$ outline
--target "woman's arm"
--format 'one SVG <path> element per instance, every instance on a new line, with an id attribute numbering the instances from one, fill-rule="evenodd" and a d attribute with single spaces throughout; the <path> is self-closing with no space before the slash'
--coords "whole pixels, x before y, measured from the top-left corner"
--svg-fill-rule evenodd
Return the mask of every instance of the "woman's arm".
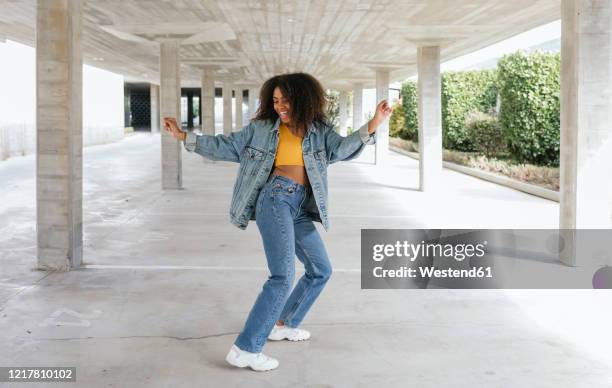
<path id="1" fill-rule="evenodd" d="M 366 145 L 375 144 L 376 140 L 376 130 L 387 118 L 391 114 L 392 110 L 388 105 L 387 101 L 383 100 L 377 106 L 375 115 L 372 119 L 350 135 L 345 137 L 339 135 L 336 131 L 332 129 L 327 132 L 325 138 L 327 157 L 330 164 L 339 161 L 347 161 L 356 158 L 363 150 Z"/>
<path id="2" fill-rule="evenodd" d="M 340 161 L 347 161 L 356 158 L 362 152 L 366 145 L 375 144 L 376 140 L 376 133 L 374 132 L 370 134 L 368 130 L 368 123 L 366 123 L 356 131 L 345 137 L 338 134 L 332 127 L 328 127 L 325 136 L 325 145 L 328 162 L 330 164 Z"/>
<path id="3" fill-rule="evenodd" d="M 192 132 L 184 132 L 180 130 L 176 121 L 174 118 L 164 118 L 164 128 L 176 139 L 184 142 L 185 149 L 190 152 L 195 152 L 204 157 L 214 160 L 222 160 L 227 161 L 240 162 L 240 155 L 243 148 L 252 135 L 253 127 L 249 124 L 239 131 L 233 132 L 229 135 L 217 134 L 219 135 L 206 135 L 208 134 L 197 135 Z"/>

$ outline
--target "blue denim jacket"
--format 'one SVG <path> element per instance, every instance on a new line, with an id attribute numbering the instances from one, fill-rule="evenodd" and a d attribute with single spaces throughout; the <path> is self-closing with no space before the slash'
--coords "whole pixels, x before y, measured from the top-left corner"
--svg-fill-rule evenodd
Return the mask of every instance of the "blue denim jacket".
<path id="1" fill-rule="evenodd" d="M 185 149 L 190 152 L 195 152 L 209 159 L 238 162 L 240 165 L 234 186 L 230 208 L 230 222 L 241 229 L 246 229 L 248 222 L 255 219 L 255 205 L 260 191 L 266 182 L 273 168 L 278 142 L 280 119 L 275 122 L 267 121 L 252 121 L 239 131 L 233 132 L 229 135 L 202 135 L 188 132 L 185 141 Z M 367 123 L 347 137 L 340 136 L 331 125 L 314 124 L 310 126 L 302 142 L 303 157 L 307 175 L 312 189 L 314 200 L 310 200 L 305 206 L 305 211 L 314 221 L 321 222 L 327 232 L 329 230 L 328 209 L 328 193 L 327 170 L 328 165 L 337 162 L 356 158 L 363 150 L 366 144 L 376 144 L 376 133 L 369 135 Z"/>

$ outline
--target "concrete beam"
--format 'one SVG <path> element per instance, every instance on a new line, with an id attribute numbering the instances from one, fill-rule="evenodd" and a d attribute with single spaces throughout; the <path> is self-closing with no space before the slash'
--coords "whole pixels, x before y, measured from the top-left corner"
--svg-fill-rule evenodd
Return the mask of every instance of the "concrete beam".
<path id="1" fill-rule="evenodd" d="M 201 115 L 203 119 L 202 122 L 202 132 L 206 134 L 215 135 L 215 129 L 214 118 L 215 112 L 214 105 L 215 93 L 214 77 L 212 71 L 204 70 L 202 73 L 201 88 L 202 88 L 201 92 L 202 110 Z"/>
<path id="2" fill-rule="evenodd" d="M 82 202 L 82 22 L 83 1 L 38 0 L 36 4 L 36 96 L 37 150 L 36 167 L 37 243 L 37 261 L 39 269 L 64 271 L 81 266 L 83 249 Z"/>
<path id="3" fill-rule="evenodd" d="M 228 135 L 233 131 L 232 118 L 232 84 L 228 81 L 224 81 L 222 90 L 223 100 L 223 134 Z"/>
<path id="4" fill-rule="evenodd" d="M 180 79 L 180 70 L 179 55 L 180 43 L 177 39 L 176 40 L 164 41 L 160 43 L 160 50 L 161 112 L 161 117 L 175 117 L 180 126 L 181 121 L 180 112 L 180 100 L 181 96 Z M 166 131 L 161 131 L 161 137 L 162 145 L 161 149 L 162 155 L 162 189 L 182 189 L 182 162 L 181 145 L 179 141 L 175 139 Z"/>
<path id="5" fill-rule="evenodd" d="M 360 128 L 363 123 L 363 85 L 359 83 L 353 85 L 353 129 L 354 131 Z"/>
<path id="6" fill-rule="evenodd" d="M 560 229 L 577 229 L 608 228 L 612 227 L 612 129 L 610 125 L 612 121 L 612 45 L 612 9 L 609 2 L 580 0 L 562 0 L 561 90 L 560 198 Z M 561 259 L 564 263 L 574 266 L 582 264 L 575 258 L 581 257 L 575 245 L 561 253 Z"/>
<path id="7" fill-rule="evenodd" d="M 236 124 L 235 126 L 236 130 L 240 130 L 243 126 L 243 91 L 240 87 L 235 90 L 235 116 L 236 116 L 235 120 Z"/>
<path id="8" fill-rule="evenodd" d="M 375 165 L 384 165 L 386 162 L 388 157 L 389 141 L 389 125 L 388 127 L 389 120 L 385 120 L 385 122 L 378 127 L 377 131 L 375 149 Z M 376 104 L 383 100 L 389 100 L 389 70 L 376 70 Z"/>
<path id="9" fill-rule="evenodd" d="M 158 133 L 160 130 L 160 102 L 159 98 L 160 90 L 159 86 L 154 84 L 150 84 L 150 99 L 151 131 L 153 133 Z"/>
<path id="10" fill-rule="evenodd" d="M 429 47 L 419 47 L 417 51 L 418 83 L 418 97 L 419 151 L 420 155 L 419 170 L 419 187 L 421 191 L 434 190 L 439 185 L 442 168 L 442 131 L 441 108 L 441 85 L 440 62 L 440 46 L 431 46 Z"/>
<path id="11" fill-rule="evenodd" d="M 343 136 L 347 136 L 348 109 L 348 93 L 345 91 L 340 91 L 339 96 L 339 133 Z"/>

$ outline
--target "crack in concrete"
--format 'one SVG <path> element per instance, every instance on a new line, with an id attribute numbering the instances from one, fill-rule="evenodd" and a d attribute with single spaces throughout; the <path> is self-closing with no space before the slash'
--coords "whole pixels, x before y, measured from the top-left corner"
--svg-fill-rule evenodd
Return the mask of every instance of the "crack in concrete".
<path id="1" fill-rule="evenodd" d="M 44 341 L 65 341 L 82 340 L 99 339 L 103 340 L 108 339 L 125 339 L 148 338 L 162 338 L 173 339 L 181 341 L 196 340 L 204 339 L 227 336 L 228 335 L 238 335 L 240 332 L 225 332 L 227 333 L 222 333 L 206 335 L 197 337 L 189 337 L 167 336 L 129 336 L 107 337 L 95 337 L 91 336 L 85 337 L 77 337 L 55 338 L 31 338 L 34 339 Z"/>
<path id="2" fill-rule="evenodd" d="M 39 285 L 40 282 L 52 274 L 56 272 L 57 271 L 47 271 L 47 273 L 43 276 L 32 283 L 30 285 L 24 286 L 17 292 L 9 296 L 4 302 L 2 306 L 0 306 L 0 312 L 4 311 L 6 308 L 9 302 L 10 301 L 20 294 Z"/>
<path id="3" fill-rule="evenodd" d="M 241 332 L 227 332 L 223 333 L 219 333 L 195 337 L 162 336 L 128 336 L 106 337 L 92 337 L 94 336 L 83 337 L 47 338 L 30 338 L 43 341 L 68 341 L 79 340 L 102 339 L 124 339 L 147 338 L 163 338 L 179 340 L 180 341 L 197 340 L 220 337 L 231 335 L 237 335 Z M 306 326 L 348 326 L 361 325 L 365 326 L 378 325 L 393 325 L 415 323 L 412 321 L 390 321 L 385 322 L 345 322 L 323 323 L 313 323 Z"/>
<path id="4" fill-rule="evenodd" d="M 220 333 L 194 337 L 163 336 L 128 336 L 106 337 L 95 337 L 91 336 L 85 337 L 46 338 L 27 338 L 45 341 L 68 341 L 79 340 L 102 339 L 124 339 L 147 338 L 162 338 L 173 339 L 181 341 L 206 339 L 240 334 L 240 332 L 226 332 L 224 333 Z M 360 325 L 365 326 L 388 325 L 414 324 L 414 321 L 397 321 L 375 322 L 359 322 L 344 322 L 322 323 L 313 323 L 306 326 L 351 326 Z"/>

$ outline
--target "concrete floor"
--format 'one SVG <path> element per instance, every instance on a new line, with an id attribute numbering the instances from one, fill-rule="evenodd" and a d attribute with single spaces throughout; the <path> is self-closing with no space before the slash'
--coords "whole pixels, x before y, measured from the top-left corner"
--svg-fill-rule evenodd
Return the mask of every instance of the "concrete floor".
<path id="1" fill-rule="evenodd" d="M 229 224 L 228 208 L 237 164 L 206 161 L 196 155 L 183 153 L 185 191 L 160 191 L 160 135 L 135 134 L 118 143 L 86 148 L 84 162 L 85 267 L 68 273 L 35 272 L 35 239 L 34 156 L 14 158 L 0 164 L 0 366 L 77 366 L 77 383 L 64 384 L 71 387 L 286 387 L 612 387 L 612 316 L 610 291 L 578 290 L 541 291 L 529 290 L 360 290 L 360 228 L 488 227 L 519 228 L 556 228 L 558 204 L 450 171 L 444 171 L 445 191 L 437 196 L 416 191 L 419 165 L 412 159 L 393 153 L 388 168 L 381 170 L 372 165 L 374 147 L 368 147 L 359 160 L 333 165 L 329 169 L 331 229 L 327 234 L 317 223 L 335 268 L 332 279 L 302 325 L 313 333 L 311 340 L 302 343 L 272 342 L 263 351 L 282 362 L 276 371 L 259 373 L 229 367 L 223 360 L 268 274 L 260 238 L 254 222 L 244 232 Z"/>

